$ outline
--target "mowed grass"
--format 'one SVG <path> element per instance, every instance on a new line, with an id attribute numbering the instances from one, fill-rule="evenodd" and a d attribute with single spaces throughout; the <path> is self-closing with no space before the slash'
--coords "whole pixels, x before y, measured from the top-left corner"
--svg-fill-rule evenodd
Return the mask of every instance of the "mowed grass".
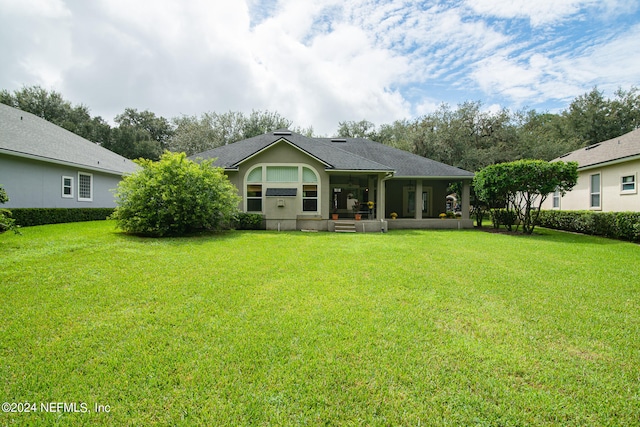
<path id="1" fill-rule="evenodd" d="M 111 221 L 24 228 L 22 236 L 0 234 L 0 401 L 37 403 L 37 413 L 0 413 L 0 425 L 435 425 L 519 426 L 523 425 L 626 426 L 640 423 L 640 247 L 629 243 L 543 230 L 530 237 L 500 235 L 476 231 L 395 231 L 385 234 L 347 234 L 287 232 L 232 232 L 186 238 L 148 239 L 118 233 Z M 77 403 L 77 411 L 44 412 L 41 403 Z M 96 405 L 102 405 L 110 412 L 95 412 Z"/>

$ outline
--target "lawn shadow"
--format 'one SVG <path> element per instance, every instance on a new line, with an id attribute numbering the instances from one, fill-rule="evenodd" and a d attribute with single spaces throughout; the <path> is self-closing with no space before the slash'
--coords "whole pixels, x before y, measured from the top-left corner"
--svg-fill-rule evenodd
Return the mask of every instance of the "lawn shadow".
<path id="1" fill-rule="evenodd" d="M 218 242 L 228 241 L 240 238 L 246 232 L 235 230 L 213 231 L 205 231 L 195 232 L 180 236 L 154 236 L 124 232 L 116 229 L 110 233 L 117 238 L 131 242 L 152 242 L 156 243 L 160 242 L 175 245 L 196 245 L 208 243 L 212 241 L 220 241 Z"/>
<path id="2" fill-rule="evenodd" d="M 497 229 L 491 227 L 475 228 L 480 231 L 523 239 L 534 239 L 538 241 L 559 242 L 568 243 L 583 244 L 614 245 L 626 243 L 633 243 L 627 241 L 619 240 L 598 236 L 560 230 L 551 229 L 540 227 L 536 227 L 531 235 L 523 234 L 521 230 L 517 231 L 510 231 L 503 229 Z"/>

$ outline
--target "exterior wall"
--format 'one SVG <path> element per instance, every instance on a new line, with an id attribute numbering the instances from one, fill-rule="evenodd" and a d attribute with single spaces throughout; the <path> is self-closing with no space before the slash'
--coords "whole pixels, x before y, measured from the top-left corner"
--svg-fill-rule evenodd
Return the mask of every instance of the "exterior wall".
<path id="1" fill-rule="evenodd" d="M 1 207 L 12 208 L 91 208 L 116 207 L 113 191 L 121 180 L 120 176 L 34 160 L 0 154 L 0 183 L 6 191 L 10 200 Z M 92 175 L 92 201 L 78 201 L 78 172 L 84 172 Z M 68 176 L 73 178 L 73 198 L 62 197 L 62 176 Z"/>
<path id="2" fill-rule="evenodd" d="M 640 159 L 591 169 L 580 170 L 578 174 L 578 181 L 574 189 L 561 198 L 559 208 L 553 208 L 553 194 L 549 194 L 541 209 L 580 210 L 591 210 L 607 212 L 640 211 L 640 195 L 638 191 L 640 172 Z M 601 189 L 600 208 L 590 208 L 590 176 L 599 173 L 601 177 Z M 622 176 L 635 175 L 636 192 L 622 192 L 621 187 Z"/>
<path id="3" fill-rule="evenodd" d="M 247 186 L 246 175 L 253 167 L 258 165 L 267 166 L 307 166 L 314 170 L 318 177 L 318 212 L 304 212 L 302 206 L 302 182 L 290 183 L 279 182 L 269 183 L 263 183 L 262 212 L 265 216 L 267 229 L 293 230 L 298 229 L 298 221 L 311 220 L 322 218 L 328 218 L 330 209 L 329 176 L 325 171 L 325 165 L 285 142 L 282 141 L 275 144 L 264 151 L 242 163 L 239 168 L 238 172 L 228 173 L 229 178 L 236 186 L 243 200 L 240 207 L 242 211 L 246 211 L 245 195 Z M 267 197 L 265 193 L 267 188 L 298 188 L 296 196 L 281 196 Z"/>

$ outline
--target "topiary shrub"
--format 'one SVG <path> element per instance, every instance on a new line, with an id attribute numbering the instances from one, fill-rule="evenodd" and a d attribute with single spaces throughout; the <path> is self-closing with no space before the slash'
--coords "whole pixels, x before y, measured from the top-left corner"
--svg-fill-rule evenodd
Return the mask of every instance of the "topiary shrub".
<path id="1" fill-rule="evenodd" d="M 218 230 L 225 224 L 229 223 L 240 201 L 236 188 L 231 184 L 221 168 L 213 167 L 212 160 L 196 163 L 187 159 L 185 153 L 171 153 L 166 151 L 157 162 L 141 159 L 135 161 L 143 168 L 137 172 L 125 177 L 120 183 L 116 192 L 117 207 L 111 218 L 115 219 L 119 228 L 126 232 L 157 237 L 182 235 L 201 230 Z"/>

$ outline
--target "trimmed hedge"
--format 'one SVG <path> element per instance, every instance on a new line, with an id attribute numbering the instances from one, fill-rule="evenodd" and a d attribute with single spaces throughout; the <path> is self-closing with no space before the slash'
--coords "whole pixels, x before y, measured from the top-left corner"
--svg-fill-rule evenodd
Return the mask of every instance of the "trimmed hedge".
<path id="1" fill-rule="evenodd" d="M 114 212 L 114 208 L 13 208 L 11 211 L 17 225 L 24 227 L 51 224 L 75 222 L 101 220 L 105 220 Z"/>
<path id="2" fill-rule="evenodd" d="M 594 235 L 635 242 L 640 242 L 640 212 L 606 212 L 542 210 L 538 219 L 538 225 L 543 227 L 586 234 Z"/>
<path id="3" fill-rule="evenodd" d="M 265 229 L 265 227 L 263 215 L 251 213 L 238 212 L 234 214 L 231 220 L 230 228 L 238 230 L 258 230 Z"/>

